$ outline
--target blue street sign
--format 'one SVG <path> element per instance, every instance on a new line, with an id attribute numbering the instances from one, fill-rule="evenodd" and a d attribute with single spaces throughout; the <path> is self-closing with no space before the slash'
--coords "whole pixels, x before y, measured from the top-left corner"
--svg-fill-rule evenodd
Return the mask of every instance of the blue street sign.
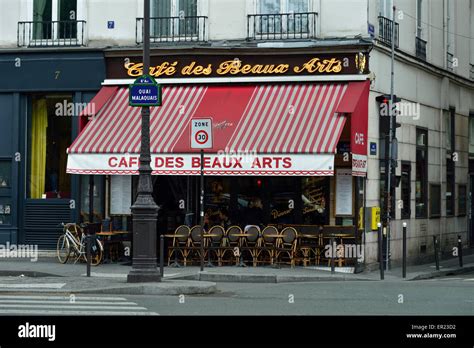
<path id="1" fill-rule="evenodd" d="M 113 21 L 108 21 L 107 24 L 108 29 L 114 29 L 115 22 Z"/>
<path id="2" fill-rule="evenodd" d="M 140 77 L 135 80 L 134 84 L 130 85 L 129 90 L 129 106 L 162 106 L 162 95 L 161 86 L 157 84 L 153 77 L 146 75 Z"/>
<path id="3" fill-rule="evenodd" d="M 370 155 L 376 155 L 377 153 L 377 144 L 375 142 L 371 142 L 370 145 Z"/>
<path id="4" fill-rule="evenodd" d="M 368 31 L 369 35 L 373 38 L 375 38 L 375 26 L 373 24 L 369 23 L 368 24 Z"/>

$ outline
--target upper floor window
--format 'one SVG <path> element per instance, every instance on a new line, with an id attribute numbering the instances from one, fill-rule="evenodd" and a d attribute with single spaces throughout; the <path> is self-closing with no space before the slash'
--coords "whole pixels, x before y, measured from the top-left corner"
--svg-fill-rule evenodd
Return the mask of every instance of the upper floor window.
<path id="1" fill-rule="evenodd" d="M 393 9 L 393 0 L 380 0 L 379 3 L 379 15 L 388 19 L 392 19 L 393 12 L 392 7 Z"/>
<path id="2" fill-rule="evenodd" d="M 153 0 L 151 3 L 151 24 L 152 36 L 157 37 L 193 36 L 198 34 L 199 30 L 198 5 L 198 0 Z"/>
<path id="3" fill-rule="evenodd" d="M 308 0 L 260 0 L 259 3 L 259 9 L 258 7 L 259 14 L 269 14 L 292 13 L 303 13 L 309 11 L 309 5 Z"/>
<path id="4" fill-rule="evenodd" d="M 77 0 L 34 0 L 33 5 L 33 39 L 36 40 L 66 39 L 77 38 Z"/>

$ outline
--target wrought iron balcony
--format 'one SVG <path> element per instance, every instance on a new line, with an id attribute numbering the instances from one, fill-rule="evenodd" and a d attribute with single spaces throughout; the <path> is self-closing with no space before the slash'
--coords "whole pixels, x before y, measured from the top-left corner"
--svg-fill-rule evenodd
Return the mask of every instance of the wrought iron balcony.
<path id="1" fill-rule="evenodd" d="M 18 22 L 17 33 L 17 43 L 18 47 L 57 47 L 80 46 L 84 46 L 85 43 L 84 36 L 86 21 L 81 20 L 65 21 L 34 21 Z"/>
<path id="2" fill-rule="evenodd" d="M 447 69 L 451 71 L 454 71 L 454 55 L 451 53 L 447 52 L 446 63 L 447 61 Z"/>
<path id="3" fill-rule="evenodd" d="M 207 41 L 206 37 L 207 33 L 206 29 L 208 17 L 202 16 L 181 16 L 179 17 L 154 17 L 150 18 L 150 39 L 152 43 L 173 42 L 203 42 Z M 143 44 L 143 35 L 144 25 L 143 18 L 137 18 L 136 23 L 136 44 Z"/>
<path id="4" fill-rule="evenodd" d="M 426 60 L 426 49 L 427 41 L 424 40 L 418 37 L 416 37 L 416 57 L 420 58 L 421 59 Z"/>
<path id="5" fill-rule="evenodd" d="M 303 13 L 262 14 L 258 14 L 248 15 L 247 26 L 247 40 L 273 40 L 296 39 L 308 39 L 317 37 L 317 13 L 311 12 L 305 12 Z"/>
<path id="6" fill-rule="evenodd" d="M 379 21 L 379 28 L 378 41 L 379 41 L 384 44 L 390 46 L 392 45 L 392 32 L 394 25 L 394 21 L 388 18 L 381 16 L 378 17 Z M 398 48 L 399 46 L 399 24 L 395 22 L 395 47 Z"/>

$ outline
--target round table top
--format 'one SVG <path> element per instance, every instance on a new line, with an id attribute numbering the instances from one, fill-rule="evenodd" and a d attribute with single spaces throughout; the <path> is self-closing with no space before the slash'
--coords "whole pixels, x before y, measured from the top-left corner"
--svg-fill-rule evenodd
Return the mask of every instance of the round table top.
<path id="1" fill-rule="evenodd" d="M 301 238 L 315 239 L 319 239 L 319 236 L 317 235 L 300 234 L 299 234 L 298 237 Z"/>
<path id="2" fill-rule="evenodd" d="M 272 234 L 268 234 L 264 235 L 264 237 L 279 238 L 283 238 L 284 236 L 285 235 L 277 234 L 278 235 Z"/>
<path id="3" fill-rule="evenodd" d="M 187 237 L 187 235 L 183 235 L 171 234 L 165 234 L 164 237 L 169 238 L 182 238 Z"/>
<path id="4" fill-rule="evenodd" d="M 248 234 L 244 233 L 240 233 L 238 234 L 231 234 L 231 236 L 246 237 L 251 236 L 255 236 L 255 234 Z"/>
<path id="5" fill-rule="evenodd" d="M 203 234 L 203 237 L 207 237 L 205 238 L 212 237 L 218 237 L 222 235 L 218 234 Z"/>

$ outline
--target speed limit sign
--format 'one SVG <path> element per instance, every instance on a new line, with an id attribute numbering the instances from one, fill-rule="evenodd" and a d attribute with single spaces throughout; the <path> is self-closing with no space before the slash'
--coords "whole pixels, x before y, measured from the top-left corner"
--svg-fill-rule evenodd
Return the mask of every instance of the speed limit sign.
<path id="1" fill-rule="evenodd" d="M 191 148 L 202 149 L 208 148 L 212 148 L 212 119 L 208 118 L 201 118 L 197 119 L 191 119 Z"/>

